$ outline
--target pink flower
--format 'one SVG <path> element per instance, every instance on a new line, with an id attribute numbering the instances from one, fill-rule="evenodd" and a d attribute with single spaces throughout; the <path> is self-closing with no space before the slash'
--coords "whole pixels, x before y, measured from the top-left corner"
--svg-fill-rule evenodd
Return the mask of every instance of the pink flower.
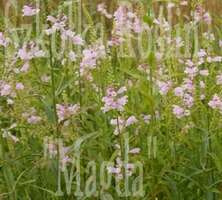
<path id="1" fill-rule="evenodd" d="M 190 60 L 187 60 L 185 64 L 189 67 L 194 67 L 194 63 Z"/>
<path id="2" fill-rule="evenodd" d="M 212 19 L 209 13 L 207 12 L 203 15 L 203 19 L 207 24 L 211 24 L 212 20 Z"/>
<path id="3" fill-rule="evenodd" d="M 35 58 L 45 57 L 43 56 L 45 56 L 45 52 L 39 49 L 39 47 L 33 42 L 31 42 L 27 44 L 24 44 L 22 48 L 19 49 L 17 54 L 20 59 L 25 62 L 20 70 L 22 72 L 27 72 L 30 66 L 29 65 L 29 61 Z"/>
<path id="4" fill-rule="evenodd" d="M 126 120 L 120 117 L 116 118 L 117 119 L 112 119 L 110 122 L 111 125 L 115 126 L 114 135 L 119 135 L 122 131 L 125 128 L 134 124 L 138 122 L 138 121 L 135 116 L 132 116 L 130 117 Z"/>
<path id="5" fill-rule="evenodd" d="M 2 46 L 6 47 L 7 46 L 9 42 L 9 38 L 5 38 L 2 32 L 0 32 L 0 46 Z"/>
<path id="6" fill-rule="evenodd" d="M 70 30 L 66 30 L 65 27 L 66 29 L 67 17 L 63 15 L 61 16 L 59 16 L 56 18 L 52 16 L 48 16 L 47 18 L 47 22 L 48 21 L 52 23 L 51 27 L 45 30 L 46 35 L 51 35 L 55 33 L 56 31 L 60 31 L 61 35 L 61 39 L 64 41 L 68 39 L 73 39 L 71 38 L 75 36 L 75 33 L 74 32 Z"/>
<path id="7" fill-rule="evenodd" d="M 184 104 L 189 108 L 191 108 L 193 105 L 194 100 L 192 96 L 190 94 L 186 93 L 183 98 Z"/>
<path id="8" fill-rule="evenodd" d="M 34 42 L 31 42 L 27 44 L 24 44 L 22 48 L 18 50 L 18 56 L 21 60 L 26 61 L 28 61 L 34 58 L 38 58 L 43 57 L 45 56 L 45 52 L 44 52 L 41 50 L 39 48 Z"/>
<path id="9" fill-rule="evenodd" d="M 142 115 L 142 117 L 145 123 L 148 124 L 149 124 L 151 119 L 151 115 Z"/>
<path id="10" fill-rule="evenodd" d="M 27 46 L 23 46 L 23 48 L 19 49 L 18 53 L 18 57 L 22 60 L 23 60 L 27 61 L 32 59 L 33 57 L 34 56 L 29 53 L 31 52 L 27 52 L 26 47 Z"/>
<path id="11" fill-rule="evenodd" d="M 33 8 L 30 6 L 25 5 L 22 10 L 23 14 L 23 16 L 33 16 L 39 13 L 40 10 L 38 9 Z"/>
<path id="12" fill-rule="evenodd" d="M 175 96 L 180 97 L 182 97 L 184 94 L 184 88 L 180 87 L 178 87 L 174 89 L 174 92 Z"/>
<path id="13" fill-rule="evenodd" d="M 82 60 L 80 64 L 80 71 L 81 75 L 87 74 L 88 71 L 96 68 L 97 60 L 104 57 L 106 55 L 105 51 L 105 47 L 102 45 L 99 46 L 97 45 L 93 47 L 88 49 L 83 50 L 83 56 Z"/>
<path id="14" fill-rule="evenodd" d="M 198 68 L 196 67 L 186 67 L 185 71 L 186 75 L 187 73 L 189 77 L 192 78 L 196 76 L 198 72 Z"/>
<path id="15" fill-rule="evenodd" d="M 76 35 L 72 38 L 71 38 L 73 42 L 73 44 L 78 45 L 82 45 L 80 46 L 84 45 L 84 41 L 80 35 Z"/>
<path id="16" fill-rule="evenodd" d="M 185 109 L 177 105 L 173 105 L 173 113 L 176 117 L 176 118 L 180 119 L 185 116 L 189 116 L 190 115 L 190 111 L 189 110 L 185 110 Z"/>
<path id="17" fill-rule="evenodd" d="M 222 102 L 220 98 L 217 94 L 215 94 L 212 99 L 208 104 L 212 109 L 218 109 L 222 111 Z"/>
<path id="18" fill-rule="evenodd" d="M 121 172 L 121 168 L 118 168 L 109 166 L 108 168 L 107 166 L 108 173 L 115 174 L 120 174 Z"/>
<path id="19" fill-rule="evenodd" d="M 136 17 L 133 24 L 133 31 L 136 33 L 141 33 L 143 30 L 143 28 L 140 20 Z"/>
<path id="20" fill-rule="evenodd" d="M 74 45 L 80 45 L 80 46 L 84 45 L 84 41 L 80 35 L 76 35 L 76 33 L 70 30 L 71 29 L 66 30 L 62 27 L 57 27 L 59 28 L 54 28 L 55 31 L 54 32 L 58 29 L 59 31 L 60 29 L 61 34 L 61 38 L 63 41 L 67 41 L 65 40 L 70 39 L 70 41 L 72 41 Z M 50 30 L 47 31 L 48 35 L 50 35 Z M 51 31 L 52 32 L 53 34 L 53 31 Z"/>
<path id="21" fill-rule="evenodd" d="M 7 84 L 9 83 L 1 82 L 0 80 L 0 96 L 8 96 L 12 94 L 12 89 L 11 85 Z"/>
<path id="22" fill-rule="evenodd" d="M 28 112 L 23 113 L 22 116 L 23 117 L 26 119 L 29 124 L 37 124 L 42 120 L 41 117 L 39 117 L 36 113 L 36 112 L 35 108 L 30 108 L 32 109 Z"/>
<path id="23" fill-rule="evenodd" d="M 56 107 L 58 117 L 59 121 L 60 122 L 65 120 L 68 119 L 74 115 L 76 115 L 79 110 L 79 108 L 80 108 L 78 104 L 72 105 L 67 105 L 57 104 Z"/>
<path id="24" fill-rule="evenodd" d="M 120 88 L 117 92 L 117 94 L 121 94 L 127 91 L 127 88 L 124 86 Z"/>
<path id="25" fill-rule="evenodd" d="M 29 117 L 28 116 L 27 122 L 30 124 L 37 124 L 41 121 L 41 117 L 33 115 Z"/>
<path id="26" fill-rule="evenodd" d="M 120 36 L 124 36 L 124 34 L 128 33 L 132 31 L 133 31 L 136 33 L 140 33 L 142 30 L 142 24 L 139 18 L 134 13 L 130 12 L 126 6 L 119 6 L 119 8 L 115 11 L 114 16 L 114 20 L 115 24 L 113 32 L 115 33 L 113 34 Z"/>
<path id="27" fill-rule="evenodd" d="M 21 83 L 17 83 L 16 85 L 16 89 L 19 90 L 23 90 L 24 89 L 24 85 Z"/>
<path id="28" fill-rule="evenodd" d="M 165 82 L 161 81 L 157 81 L 157 86 L 158 84 L 160 94 L 162 95 L 166 95 L 170 89 L 172 84 L 172 82 L 171 81 Z"/>
<path id="29" fill-rule="evenodd" d="M 91 49 L 87 49 L 83 51 L 83 58 L 81 63 L 80 66 L 81 69 L 80 70 L 83 75 L 84 71 L 88 68 L 89 69 L 94 69 L 96 66 L 97 55 L 96 51 L 95 51 Z"/>
<path id="30" fill-rule="evenodd" d="M 128 118 L 125 125 L 126 127 L 131 125 L 137 123 L 138 121 L 135 116 L 132 116 Z"/>
<path id="31" fill-rule="evenodd" d="M 51 16 L 47 16 L 47 21 L 52 22 L 50 23 L 55 23 L 57 19 L 55 17 Z"/>
<path id="32" fill-rule="evenodd" d="M 60 163 L 61 163 L 61 167 L 62 171 L 64 171 L 67 164 L 72 162 L 72 159 L 68 156 L 67 155 L 63 155 L 61 158 Z"/>
<path id="33" fill-rule="evenodd" d="M 202 58 L 200 57 L 206 57 L 207 55 L 206 51 L 204 49 L 200 49 L 200 51 L 198 53 L 198 57 Z"/>
<path id="34" fill-rule="evenodd" d="M 119 117 L 116 119 L 111 119 L 110 124 L 114 126 L 115 126 L 114 135 L 119 135 L 125 127 L 125 120 Z"/>
<path id="35" fill-rule="evenodd" d="M 123 38 L 119 36 L 112 36 L 111 40 L 109 41 L 108 42 L 108 46 L 119 46 L 124 42 L 124 38 Z"/>
<path id="36" fill-rule="evenodd" d="M 182 86 L 184 89 L 192 93 L 194 89 L 193 81 L 189 79 L 184 79 L 184 82 Z"/>
<path id="37" fill-rule="evenodd" d="M 107 93 L 105 97 L 102 98 L 102 100 L 105 104 L 104 107 L 100 108 L 104 111 L 102 112 L 107 112 L 111 110 L 114 110 L 123 111 L 124 107 L 128 101 L 128 97 L 125 95 L 126 96 L 122 96 L 124 91 L 125 91 L 125 87 L 124 89 L 122 88 L 119 90 L 115 91 L 114 88 L 110 87 L 112 88 L 108 88 L 106 92 Z"/>

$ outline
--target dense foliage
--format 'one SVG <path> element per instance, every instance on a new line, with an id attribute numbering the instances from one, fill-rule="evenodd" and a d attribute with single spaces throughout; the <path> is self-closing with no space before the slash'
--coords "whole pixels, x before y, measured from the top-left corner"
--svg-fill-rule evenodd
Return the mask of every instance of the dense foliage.
<path id="1" fill-rule="evenodd" d="M 222 198 L 222 138 L 221 134 L 222 110 L 222 72 L 221 68 L 222 56 L 221 17 L 212 14 L 198 1 L 166 1 L 155 5 L 155 10 L 151 1 L 115 1 L 95 3 L 91 1 L 61 1 L 57 5 L 46 0 L 20 4 L 10 0 L 5 6 L 4 16 L 1 16 L 0 49 L 0 199 L 20 200 L 29 199 L 99 199 L 103 200 L 122 199 L 177 200 L 214 200 Z"/>

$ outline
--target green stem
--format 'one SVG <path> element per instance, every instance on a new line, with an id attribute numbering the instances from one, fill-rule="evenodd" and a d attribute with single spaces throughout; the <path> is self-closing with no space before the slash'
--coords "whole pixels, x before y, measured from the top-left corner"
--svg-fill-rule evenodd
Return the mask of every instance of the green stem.
<path id="1" fill-rule="evenodd" d="M 49 39 L 50 40 L 49 45 L 49 57 L 50 67 L 51 85 L 52 105 L 54 117 L 54 124 L 55 128 L 54 132 L 55 136 L 57 139 L 56 144 L 57 142 L 57 165 L 58 183 L 58 199 L 61 197 L 59 197 L 61 192 L 60 183 L 61 174 L 60 167 L 60 151 L 59 140 L 60 134 L 58 118 L 56 108 L 56 95 L 55 72 L 55 62 L 53 57 L 52 42 L 52 36 L 50 36 Z M 48 4 L 46 0 L 44 2 L 45 4 L 47 16 L 49 13 L 48 8 Z"/>

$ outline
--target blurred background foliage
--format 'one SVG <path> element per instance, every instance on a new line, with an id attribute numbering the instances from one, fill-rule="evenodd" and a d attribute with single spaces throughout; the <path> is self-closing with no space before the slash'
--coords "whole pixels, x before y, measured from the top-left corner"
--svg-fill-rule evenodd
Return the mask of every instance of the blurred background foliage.
<path id="1" fill-rule="evenodd" d="M 110 12 L 114 11 L 118 2 L 123 2 L 132 3 L 136 9 L 143 7 L 142 9 L 145 10 L 149 9 L 150 5 L 152 5 L 152 8 L 156 15 L 157 14 L 158 14 L 161 5 L 165 4 L 167 2 L 174 2 L 176 3 L 182 1 L 180 0 L 176 0 L 172 1 L 166 0 L 92 0 L 74 0 L 73 2 L 82 1 L 82 5 L 83 3 L 89 10 L 91 15 L 96 14 L 96 6 L 100 3 L 104 3 L 108 6 L 107 7 Z M 1 0 L 0 3 L 1 15 L 4 15 L 4 12 L 8 9 L 7 6 L 11 4 L 15 7 L 17 7 L 17 11 L 11 9 L 11 17 L 16 14 L 18 19 L 20 15 L 19 11 L 24 4 L 36 4 L 38 1 L 41 5 L 43 2 L 47 2 L 53 12 L 59 5 L 61 5 L 65 2 L 71 2 L 70 0 L 69 1 L 61 0 Z M 202 4 L 205 8 L 207 10 L 214 16 L 221 16 L 222 7 L 222 3 L 221 0 L 188 0 L 189 5 L 190 6 L 185 9 L 183 9 L 183 15 L 188 15 L 191 7 L 196 5 L 197 4 Z"/>

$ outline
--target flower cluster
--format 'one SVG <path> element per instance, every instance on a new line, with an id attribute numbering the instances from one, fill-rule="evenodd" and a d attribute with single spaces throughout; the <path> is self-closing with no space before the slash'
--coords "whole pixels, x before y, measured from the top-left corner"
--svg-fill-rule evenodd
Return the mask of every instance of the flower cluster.
<path id="1" fill-rule="evenodd" d="M 8 83 L 4 81 L 0 81 L 0 96 L 14 96 L 14 93 L 11 85 Z"/>
<path id="2" fill-rule="evenodd" d="M 27 72 L 29 69 L 30 65 L 30 61 L 35 58 L 38 58 L 45 57 L 45 53 L 42 49 L 41 51 L 38 46 L 33 42 L 29 42 L 28 44 L 24 44 L 22 48 L 19 49 L 17 54 L 18 58 L 20 58 L 24 63 L 22 67 L 21 67 L 19 71 L 22 72 Z"/>
<path id="3" fill-rule="evenodd" d="M 14 85 L 11 83 L 5 82 L 7 81 L 0 80 L 0 96 L 2 97 L 6 97 L 7 99 L 7 104 L 12 105 L 14 102 L 14 97 L 15 99 L 17 95 L 16 94 L 16 90 L 20 92 L 22 90 L 24 90 L 25 86 L 24 87 L 23 83 L 19 82 Z"/>
<path id="4" fill-rule="evenodd" d="M 120 6 L 115 12 L 114 14 L 115 26 L 114 32 L 118 35 L 122 36 L 127 31 L 135 31 L 133 32 L 138 33 L 142 32 L 143 28 L 142 29 L 142 24 L 140 20 L 136 15 L 136 14 L 130 11 L 129 10 L 126 6 Z"/>
<path id="5" fill-rule="evenodd" d="M 129 163 L 125 164 L 124 163 L 121 159 L 122 158 L 118 157 L 116 158 L 116 162 L 115 166 L 109 166 L 107 167 L 108 173 L 113 174 L 115 175 L 118 180 L 119 180 L 123 179 L 124 175 L 122 174 L 124 174 L 124 170 L 125 170 L 125 174 L 128 176 L 132 176 L 135 166 L 133 163 Z"/>
<path id="6" fill-rule="evenodd" d="M 177 105 L 173 105 L 173 112 L 175 116 L 179 119 L 180 119 L 185 116 L 189 116 L 190 115 L 190 111 L 189 110 L 185 110 L 185 109 Z"/>
<path id="7" fill-rule="evenodd" d="M 123 36 L 132 32 L 137 33 L 141 33 L 143 30 L 144 25 L 143 24 L 136 14 L 128 10 L 127 6 L 121 5 L 114 13 L 113 15 L 114 19 L 114 25 L 112 33 L 111 40 L 107 42 L 109 46 L 118 46 L 124 42 L 125 40 Z M 99 10 L 102 10 L 102 12 L 105 12 L 103 6 L 102 8 L 100 5 Z"/>
<path id="8" fill-rule="evenodd" d="M 82 38 L 79 34 L 77 34 L 71 30 L 66 28 L 67 18 L 66 16 L 61 16 L 56 18 L 52 16 L 48 16 L 46 20 L 52 24 L 50 28 L 46 29 L 45 32 L 47 35 L 51 35 L 56 32 L 59 31 L 61 33 L 61 37 L 62 41 L 65 41 L 70 40 L 75 45 L 81 45 L 81 47 L 84 43 L 83 39 Z"/>
<path id="9" fill-rule="evenodd" d="M 215 94 L 212 99 L 212 100 L 209 101 L 208 105 L 213 109 L 219 110 L 222 114 L 222 101 L 220 97 L 216 94 Z"/>
<path id="10" fill-rule="evenodd" d="M 73 105 L 57 104 L 56 107 L 58 118 L 59 122 L 61 122 L 65 120 L 67 120 L 71 117 L 75 115 L 76 115 L 79 110 L 79 108 L 80 108 L 78 104 Z"/>
<path id="11" fill-rule="evenodd" d="M 138 122 L 138 121 L 135 116 L 131 116 L 126 120 L 125 120 L 119 117 L 115 119 L 112 119 L 110 123 L 111 123 L 111 125 L 115 126 L 114 136 L 115 135 L 119 135 L 123 130 L 125 128 Z"/>
<path id="12" fill-rule="evenodd" d="M 125 95 L 123 94 L 127 91 L 126 87 L 122 87 L 118 90 L 116 91 L 113 87 L 109 87 L 106 92 L 106 96 L 102 98 L 102 100 L 105 104 L 103 108 L 102 106 L 102 110 L 104 113 L 109 111 L 112 110 L 123 111 L 124 109 L 124 107 L 128 101 L 128 97 Z"/>
<path id="13" fill-rule="evenodd" d="M 158 84 L 160 94 L 162 95 L 166 95 L 170 89 L 172 85 L 172 81 L 166 81 L 168 82 L 161 81 L 157 81 L 157 86 Z"/>
<path id="14" fill-rule="evenodd" d="M 93 47 L 83 50 L 83 56 L 82 60 L 80 64 L 80 73 L 82 76 L 90 72 L 91 69 L 95 69 L 97 64 L 98 59 L 103 58 L 104 58 L 106 54 L 104 45 L 94 45 Z"/>
<path id="15" fill-rule="evenodd" d="M 204 21 L 205 23 L 210 24 L 211 24 L 212 20 L 211 16 L 210 15 L 208 11 L 207 13 L 201 5 L 197 5 L 196 9 L 194 13 L 194 18 L 196 22 Z"/>

